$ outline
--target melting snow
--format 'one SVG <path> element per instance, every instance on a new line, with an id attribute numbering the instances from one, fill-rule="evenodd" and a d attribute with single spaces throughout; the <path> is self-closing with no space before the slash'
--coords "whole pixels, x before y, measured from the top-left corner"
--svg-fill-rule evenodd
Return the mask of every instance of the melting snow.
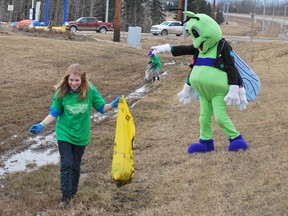
<path id="1" fill-rule="evenodd" d="M 4 166 L 0 168 L 0 177 L 12 172 L 27 171 L 31 171 L 41 166 L 48 164 L 55 164 L 59 163 L 59 154 L 57 148 L 56 134 L 54 133 L 50 134 L 46 136 L 39 135 L 35 137 L 27 139 L 24 143 L 34 143 L 26 150 L 22 152 L 13 155 L 9 157 L 5 155 L 1 157 L 0 161 L 4 161 Z M 126 99 L 138 99 L 143 98 L 143 95 L 148 91 L 148 87 L 145 85 L 140 88 L 126 96 Z M 96 122 L 100 122 L 109 117 L 115 117 L 117 114 L 117 110 L 112 112 L 108 112 L 104 114 L 96 113 L 90 117 Z M 136 103 L 136 102 L 130 106 L 133 107 Z M 47 149 L 45 145 L 50 145 Z"/>

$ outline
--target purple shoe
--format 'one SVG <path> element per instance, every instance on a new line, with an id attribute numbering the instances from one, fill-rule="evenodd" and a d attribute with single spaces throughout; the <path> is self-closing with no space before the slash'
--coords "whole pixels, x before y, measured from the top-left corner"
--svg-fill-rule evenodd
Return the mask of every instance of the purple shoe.
<path id="1" fill-rule="evenodd" d="M 211 140 L 201 140 L 200 138 L 199 143 L 193 143 L 189 145 L 191 146 L 189 146 L 187 151 L 189 154 L 198 153 L 205 153 L 216 150 L 214 148 L 214 142 L 211 138 Z"/>
<path id="2" fill-rule="evenodd" d="M 248 145 L 247 144 L 243 138 L 242 135 L 240 135 L 234 139 L 229 139 L 230 143 L 228 151 L 235 152 L 239 150 L 244 150 L 248 149 Z"/>

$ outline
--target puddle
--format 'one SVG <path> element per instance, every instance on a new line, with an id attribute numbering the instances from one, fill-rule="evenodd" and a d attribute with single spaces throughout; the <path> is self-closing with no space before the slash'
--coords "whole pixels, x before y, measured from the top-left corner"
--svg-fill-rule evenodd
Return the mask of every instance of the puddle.
<path id="1" fill-rule="evenodd" d="M 26 150 L 20 153 L 15 154 L 10 157 L 4 156 L 0 158 L 0 161 L 3 161 L 3 165 L 0 169 L 0 177 L 2 177 L 6 174 L 14 172 L 25 171 L 29 172 L 34 170 L 41 166 L 48 164 L 55 164 L 59 163 L 59 155 L 57 147 L 56 135 L 54 131 L 53 133 L 46 136 L 39 135 L 28 139 L 23 143 L 32 143 L 32 145 Z M 125 96 L 126 100 L 133 99 L 140 99 L 144 97 L 144 94 L 148 91 L 148 87 L 149 86 L 145 85 L 133 92 Z M 117 109 L 103 114 L 97 112 L 90 117 L 96 122 L 100 122 L 107 118 L 112 118 L 117 116 Z M 134 107 L 137 101 L 131 105 L 130 108 Z M 47 144 L 50 147 L 46 148 Z"/>
<path id="2" fill-rule="evenodd" d="M 31 145 L 28 149 L 22 152 L 13 155 L 8 159 L 4 157 L 0 159 L 4 161 L 4 167 L 0 167 L 0 177 L 8 173 L 20 171 L 31 171 L 40 166 L 51 163 L 58 163 L 59 159 L 58 152 L 54 150 L 58 147 L 56 145 L 55 132 L 51 134 L 46 136 L 35 136 L 37 137 L 27 139 L 24 143 L 37 143 Z M 40 147 L 48 144 L 55 146 L 52 148 L 44 149 L 44 147 Z"/>

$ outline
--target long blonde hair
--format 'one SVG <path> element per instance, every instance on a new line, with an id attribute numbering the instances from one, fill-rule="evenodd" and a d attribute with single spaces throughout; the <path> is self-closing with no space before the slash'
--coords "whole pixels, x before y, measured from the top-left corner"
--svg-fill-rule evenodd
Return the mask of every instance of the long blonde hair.
<path id="1" fill-rule="evenodd" d="M 59 90 L 58 96 L 61 100 L 67 93 L 69 93 L 71 88 L 70 87 L 68 83 L 69 76 L 72 74 L 77 75 L 81 77 L 81 85 L 79 89 L 79 101 L 85 99 L 90 86 L 89 85 L 89 81 L 88 81 L 85 69 L 80 64 L 76 63 L 70 65 L 65 73 L 62 78 L 60 82 L 55 86 L 56 90 Z"/>

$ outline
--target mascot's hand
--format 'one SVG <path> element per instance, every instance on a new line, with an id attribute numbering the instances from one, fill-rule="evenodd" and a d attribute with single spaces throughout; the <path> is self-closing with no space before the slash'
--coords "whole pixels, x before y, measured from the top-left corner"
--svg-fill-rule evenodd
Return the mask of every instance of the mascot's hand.
<path id="1" fill-rule="evenodd" d="M 228 93 L 225 97 L 224 100 L 226 103 L 226 104 L 230 106 L 235 105 L 239 105 L 240 103 L 239 94 L 238 96 L 239 86 L 237 85 L 231 85 L 230 84 Z"/>
<path id="2" fill-rule="evenodd" d="M 160 45 L 151 47 L 152 50 L 153 48 L 153 52 L 151 53 L 155 54 L 169 52 L 171 52 L 171 46 L 168 44 L 164 44 L 166 45 Z"/>
<path id="3" fill-rule="evenodd" d="M 192 87 L 189 85 L 185 83 L 183 88 L 182 91 L 177 94 L 178 99 L 179 97 L 179 102 L 183 103 L 184 104 L 188 104 L 192 102 Z"/>
<path id="4" fill-rule="evenodd" d="M 239 90 L 238 94 L 239 92 L 240 103 L 241 104 L 237 105 L 237 107 L 239 110 L 243 110 L 247 108 L 245 107 L 249 104 L 248 103 L 246 96 L 246 91 L 244 87 L 240 87 Z"/>

